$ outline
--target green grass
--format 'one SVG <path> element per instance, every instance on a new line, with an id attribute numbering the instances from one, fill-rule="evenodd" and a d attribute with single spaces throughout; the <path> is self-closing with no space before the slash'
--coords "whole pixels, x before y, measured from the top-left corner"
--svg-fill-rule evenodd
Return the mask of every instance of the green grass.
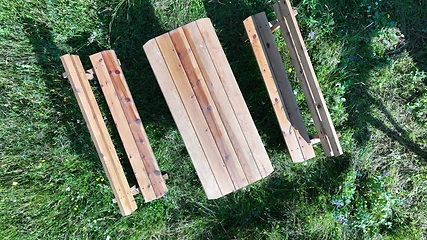
<path id="1" fill-rule="evenodd" d="M 427 2 L 420 0 L 351 0 L 301 0 L 292 2 L 298 10 L 297 17 L 336 128 L 341 134 L 344 156 L 328 158 L 316 147 L 319 157 L 302 164 L 291 163 L 250 45 L 241 40 L 244 32 L 242 21 L 251 15 L 265 10 L 271 21 L 274 17 L 271 0 L 202 1 L 152 0 L 68 1 L 64 0 L 29 1 L 0 0 L 0 239 L 288 239 L 427 239 L 427 89 L 426 40 Z M 244 189 L 216 200 L 207 200 L 178 131 L 143 51 L 142 46 L 147 40 L 202 17 L 211 18 L 275 169 L 271 176 Z M 114 49 L 121 61 L 126 77 L 160 166 L 170 177 L 167 183 L 169 191 L 165 197 L 150 203 L 144 203 L 142 196 L 136 196 L 138 210 L 128 217 L 121 217 L 117 206 L 111 202 L 113 196 L 69 83 L 61 77 L 63 70 L 59 57 L 66 53 L 79 54 L 85 67 L 90 68 L 89 55 L 105 49 Z M 100 104 L 131 184 L 136 183 L 105 104 Z M 314 131 L 296 75 L 291 71 L 290 76 L 297 98 L 310 131 Z M 287 69 L 291 66 L 284 44 L 277 31 L 277 41 Z M 93 88 L 102 103 L 102 94 L 97 84 L 93 82 Z"/>

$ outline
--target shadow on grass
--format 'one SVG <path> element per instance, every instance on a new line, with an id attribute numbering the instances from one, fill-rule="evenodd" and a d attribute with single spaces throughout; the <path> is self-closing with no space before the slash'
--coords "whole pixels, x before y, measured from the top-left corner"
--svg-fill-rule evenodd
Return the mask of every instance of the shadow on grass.
<path id="1" fill-rule="evenodd" d="M 423 159 L 427 161 L 427 151 L 419 146 L 420 145 L 411 140 L 408 133 L 395 119 L 389 111 L 388 112 L 382 102 L 375 98 L 370 94 L 366 85 L 355 83 L 357 87 L 351 86 L 345 97 L 348 99 L 362 99 L 356 103 L 348 103 L 347 108 L 352 110 L 348 112 L 349 116 L 349 120 L 347 124 L 351 126 L 355 131 L 354 137 L 357 142 L 362 146 L 366 145 L 367 142 L 371 140 L 371 133 L 370 126 L 381 131 L 393 141 L 395 141 L 405 148 L 414 153 Z M 373 108 L 378 109 L 385 117 L 385 119 L 381 119 L 375 116 L 372 111 L 369 110 Z M 386 125 L 385 121 L 391 122 L 392 128 Z"/>
<path id="2" fill-rule="evenodd" d="M 368 45 L 369 39 L 382 29 L 374 25 L 365 28 L 369 23 L 355 16 L 361 13 L 364 18 L 366 9 L 361 9 L 358 3 L 339 2 L 325 0 L 319 2 L 318 7 L 326 6 L 334 12 L 333 18 L 338 25 L 345 26 L 349 34 L 363 34 L 362 38 L 355 38 L 347 44 L 352 44 L 356 46 L 356 54 L 360 57 L 355 61 L 347 61 L 352 57 L 350 52 L 344 52 L 340 61 L 348 63 L 347 68 L 357 73 L 357 79 L 347 79 L 343 78 L 341 83 L 347 85 L 345 97 L 347 100 L 345 106 L 349 119 L 341 128 L 354 130 L 354 138 L 360 147 L 364 147 L 371 139 L 371 127 L 378 129 L 395 142 L 422 158 L 427 160 L 427 151 L 418 144 L 410 139 L 409 134 L 386 107 L 381 99 L 371 94 L 369 83 L 370 73 L 376 67 L 387 62 L 386 57 L 374 57 L 373 50 Z M 237 236 L 241 236 L 241 232 L 273 228 L 268 219 L 282 219 L 296 214 L 296 210 L 290 211 L 283 210 L 290 208 L 283 203 L 311 198 L 297 191 L 303 189 L 322 189 L 328 196 L 333 195 L 337 185 L 343 181 L 339 179 L 351 164 L 349 156 L 344 156 L 318 167 L 325 170 L 310 175 L 306 180 L 313 184 L 308 186 L 297 182 L 287 182 L 276 176 L 269 179 L 265 187 L 266 195 L 246 199 L 237 203 L 227 203 L 225 208 L 216 210 L 215 214 L 220 219 L 218 227 L 212 229 L 213 236 L 223 236 L 228 239 Z M 269 4 L 255 3 L 251 6 L 246 5 L 243 1 L 222 4 L 215 1 L 205 1 L 205 8 L 215 27 L 234 73 L 259 130 L 261 134 L 267 133 L 267 145 L 275 145 L 282 140 L 280 134 L 275 134 L 275 125 L 276 119 L 268 101 L 266 92 L 251 49 L 240 41 L 244 30 L 242 22 L 246 17 L 261 11 L 272 12 Z M 411 51 L 427 48 L 419 42 L 424 36 L 410 36 L 406 43 L 411 47 Z M 341 28 L 336 28 L 328 41 L 341 41 L 344 37 Z M 425 60 L 421 57 L 425 52 L 419 52 L 413 56 L 420 69 L 425 69 Z M 424 26 L 418 25 L 418 31 L 412 31 L 412 34 L 420 34 Z M 406 7 L 425 4 L 410 2 Z M 399 20 L 410 23 L 409 18 Z M 277 186 L 276 182 L 281 182 L 282 186 Z M 344 162 L 337 164 L 338 159 Z M 202 234 L 202 238 L 210 236 Z M 301 172 L 301 176 L 307 176 Z M 276 189 L 287 189 L 282 191 Z M 217 200 L 219 202 L 228 200 Z"/>
<path id="3" fill-rule="evenodd" d="M 420 69 L 427 72 L 427 46 L 426 42 L 427 38 L 427 11 L 424 10 L 427 9 L 427 2 L 422 0 L 404 0 L 402 1 L 394 1 L 388 4 L 391 10 L 392 8 L 392 12 L 391 18 L 396 20 L 398 23 L 398 27 L 404 35 L 407 42 L 404 48 L 406 50 L 408 50 Z"/>
<path id="4" fill-rule="evenodd" d="M 144 124 L 154 125 L 154 135 L 158 132 L 158 139 L 164 133 L 158 129 L 166 129 L 173 125 L 173 121 L 156 81 L 152 81 L 154 77 L 142 48 L 143 44 L 152 37 L 164 32 L 160 26 L 149 0 L 140 1 L 124 2 L 125 4 L 119 4 L 115 11 L 111 11 L 112 15 L 98 14 L 99 22 L 112 22 L 109 30 L 108 41 L 120 60 L 130 89 Z M 86 155 L 95 162 L 99 161 L 88 130 L 84 123 L 76 124 L 76 120 L 82 123 L 82 115 L 68 80 L 62 78 L 62 73 L 65 72 L 60 59 L 66 52 L 58 47 L 53 39 L 53 30 L 46 24 L 36 19 L 26 18 L 22 20 L 26 23 L 26 31 L 36 57 L 37 63 L 44 71 L 42 77 L 46 84 L 47 88 L 51 89 L 50 98 L 58 115 L 58 126 L 66 128 L 66 133 L 73 142 L 73 149 L 77 155 Z M 106 49 L 99 45 L 90 41 L 91 33 L 85 32 L 67 40 L 67 44 L 75 49 L 71 54 L 79 55 L 85 69 L 93 68 L 90 63 L 89 56 Z M 101 90 L 97 86 L 96 81 L 90 81 L 95 88 L 94 92 L 101 110 L 107 118 L 107 125 L 112 131 L 112 137 L 119 156 L 126 157 L 122 144 L 109 112 Z M 132 173 L 129 161 L 123 161 L 123 166 L 126 173 Z M 136 182 L 133 174 L 128 174 L 130 185 Z M 50 143 L 55 144 L 51 138 Z M 64 99 L 69 99 L 66 103 Z"/>
<path id="5" fill-rule="evenodd" d="M 108 15 L 102 22 L 111 23 L 107 26 L 109 34 L 107 35 L 110 48 L 114 50 L 121 63 L 125 76 L 136 105 L 145 125 L 155 125 L 155 136 L 161 138 L 163 131 L 175 125 L 172 118 L 149 63 L 143 50 L 143 46 L 148 40 L 166 32 L 162 27 L 155 14 L 155 11 L 149 0 L 141 0 L 137 1 L 123 1 L 111 12 L 112 16 Z M 79 49 L 79 56 L 81 51 L 82 58 L 89 59 L 89 55 L 93 54 L 98 51 L 107 50 L 105 49 L 92 50 L 89 46 Z M 73 45 L 81 45 L 87 42 L 87 35 L 80 38 L 72 38 Z"/>
<path id="6" fill-rule="evenodd" d="M 58 72 L 59 69 L 63 70 L 60 58 L 61 55 L 66 53 L 57 47 L 53 40 L 52 33 L 52 29 L 48 28 L 45 24 L 35 19 L 27 18 L 21 19 L 25 24 L 25 29 L 29 39 L 33 47 L 33 51 L 36 55 L 37 63 L 43 71 L 41 78 L 45 81 L 46 87 L 51 90 L 49 96 L 57 114 L 56 118 L 59 125 L 66 126 L 69 137 L 74 140 L 73 145 L 77 153 L 80 154 L 84 153 L 83 147 L 77 147 L 77 145 L 84 144 L 88 144 L 90 140 L 86 142 L 82 139 L 86 138 L 80 133 L 84 132 L 87 134 L 89 133 L 86 131 L 73 121 L 77 116 L 81 115 L 77 102 L 73 101 L 64 101 L 64 97 L 72 96 L 72 90 L 69 84 L 61 79 L 62 72 Z M 53 144 L 53 138 L 48 138 L 45 140 Z"/>
<path id="7" fill-rule="evenodd" d="M 310 206 L 323 205 L 325 212 L 331 205 L 327 196 L 333 195 L 341 181 L 342 173 L 347 171 L 351 163 L 348 156 L 344 156 L 332 159 L 322 158 L 309 167 L 305 167 L 282 160 L 276 163 L 278 170 L 258 187 L 250 187 L 216 200 L 208 200 L 203 203 L 204 208 L 200 208 L 200 203 L 184 197 L 178 201 L 179 209 L 192 215 L 193 218 L 201 218 L 208 222 L 203 225 L 203 229 L 198 229 L 200 239 L 231 239 L 237 236 L 250 236 L 254 238 L 264 237 L 261 232 L 265 231 L 270 232 L 279 221 L 284 226 L 279 230 L 284 234 L 295 226 L 294 224 L 305 224 L 306 218 L 305 214 L 313 210 L 318 211 L 320 209 L 310 209 Z M 248 43 L 241 41 L 244 34 L 243 20 L 249 16 L 262 11 L 271 12 L 271 6 L 265 2 L 247 4 L 243 1 L 235 1 L 225 4 L 215 1 L 204 1 L 205 7 L 208 16 L 212 21 L 224 50 L 259 131 L 267 140 L 267 145 L 280 152 L 287 152 L 274 114 L 252 50 Z M 302 232 L 293 229 L 289 235 L 302 237 Z M 211 218 L 203 218 L 208 214 L 212 214 Z M 309 211 L 302 211 L 297 208 L 304 208 Z M 183 216 L 175 216 L 175 220 Z M 285 168 L 286 173 L 282 173 Z"/>
<path id="8" fill-rule="evenodd" d="M 254 1 L 211 1 L 205 0 L 204 5 L 207 15 L 211 20 L 216 30 L 224 51 L 226 55 L 247 105 L 259 132 L 265 142 L 267 147 L 273 147 L 279 151 L 288 152 L 277 121 L 263 80 L 255 57 L 248 41 L 245 42 L 246 33 L 243 22 L 247 17 L 260 12 L 265 12 L 273 19 L 272 4 L 267 1 L 260 0 Z"/>
<path id="9" fill-rule="evenodd" d="M 346 171 L 350 163 L 346 157 L 339 157 L 334 159 L 324 159 L 309 166 L 302 167 L 291 163 L 288 170 L 293 175 L 285 175 L 275 174 L 259 186 L 246 188 L 217 200 L 209 200 L 206 204 L 212 212 L 215 222 L 207 226 L 197 238 L 204 239 L 233 239 L 237 237 L 247 236 L 254 239 L 261 239 L 268 236 L 262 233 L 277 233 L 281 236 L 304 238 L 304 230 L 295 227 L 307 225 L 307 216 L 324 215 L 331 206 L 329 196 L 333 195 L 342 181 L 342 173 Z M 194 205 L 194 213 L 206 214 Z"/>
<path id="10" fill-rule="evenodd" d="M 387 10 L 398 13 L 403 10 L 392 4 L 386 4 L 383 9 L 378 9 L 375 13 L 377 18 L 364 18 L 367 13 L 365 9 L 354 3 L 350 4 L 342 4 L 335 2 L 326 1 L 322 3 L 328 6 L 334 13 L 334 19 L 337 25 L 345 26 L 346 31 L 354 36 L 347 44 L 357 46 L 355 52 L 343 52 L 341 59 L 341 63 L 346 63 L 346 68 L 353 72 L 358 77 L 353 77 L 347 82 L 341 82 L 347 85 L 345 97 L 348 116 L 346 127 L 353 129 L 355 133 L 353 137 L 360 146 L 365 146 L 367 142 L 371 140 L 371 132 L 370 127 L 378 129 L 394 141 L 425 160 L 427 159 L 427 151 L 418 144 L 411 140 L 408 132 L 387 109 L 383 102 L 390 101 L 394 99 L 381 99 L 380 96 L 373 96 L 371 88 L 377 89 L 377 86 L 371 86 L 370 79 L 372 70 L 376 69 L 380 69 L 392 63 L 398 55 L 404 53 L 404 51 L 415 52 L 422 47 L 417 37 L 410 37 L 405 39 L 405 44 L 397 49 L 386 53 L 381 56 L 376 56 L 375 51 L 370 44 L 375 36 L 379 36 L 381 31 L 385 28 L 391 28 L 393 24 L 391 19 L 386 19 L 386 15 L 380 12 Z M 401 14 L 399 21 L 405 25 L 413 21 L 411 16 Z M 425 68 L 424 60 L 417 58 L 417 54 L 413 54 L 414 60 L 420 69 Z M 337 37 L 336 42 L 343 38 L 342 29 L 336 28 L 332 35 Z M 406 2 L 405 8 L 414 8 L 416 4 L 412 2 Z M 344 23 L 342 16 L 348 14 Z M 420 51 L 420 56 L 426 53 Z M 381 19 L 381 14 L 385 15 Z M 363 24 L 367 27 L 362 28 Z M 402 92 L 406 90 L 402 88 Z M 381 115 L 384 116 L 381 120 Z M 404 16 L 409 18 L 402 18 Z"/>

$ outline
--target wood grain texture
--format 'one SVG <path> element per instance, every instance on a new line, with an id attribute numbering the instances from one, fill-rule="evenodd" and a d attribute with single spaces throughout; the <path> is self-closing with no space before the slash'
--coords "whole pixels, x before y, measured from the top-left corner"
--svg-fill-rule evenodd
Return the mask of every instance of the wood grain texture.
<path id="1" fill-rule="evenodd" d="M 281 0 L 274 5 L 275 11 L 282 29 L 282 34 L 287 44 L 294 65 L 308 104 L 311 113 L 317 129 L 322 145 L 323 150 L 327 156 L 337 156 L 343 154 L 342 149 L 321 90 L 305 45 L 297 22 L 295 17 L 289 0 Z"/>
<path id="2" fill-rule="evenodd" d="M 205 44 L 210 57 L 229 101 L 232 107 L 250 149 L 256 161 L 257 166 L 263 178 L 269 175 L 274 170 L 260 137 L 237 83 L 231 68 L 227 59 L 211 22 L 209 18 L 203 18 L 195 21 Z"/>
<path id="3" fill-rule="evenodd" d="M 151 182 L 151 187 L 153 188 L 157 198 L 161 197 L 167 192 L 167 188 L 148 138 L 134 101 L 129 88 L 125 79 L 118 59 L 114 51 L 110 50 L 111 51 L 103 51 L 102 55 L 105 61 L 108 72 L 115 72 L 116 74 L 110 75 L 118 97 L 133 136 L 135 142 Z"/>
<path id="4" fill-rule="evenodd" d="M 112 142 L 97 103 L 90 86 L 81 62 L 78 56 L 66 54 L 62 56 L 61 59 L 81 110 L 98 153 L 100 159 L 120 209 L 122 215 L 128 215 L 135 211 L 137 207 L 128 183 Z"/>
<path id="5" fill-rule="evenodd" d="M 218 197 L 244 187 L 270 174 L 273 170 L 266 152 L 232 73 L 231 69 L 223 71 L 221 64 L 229 68 L 229 66 L 212 25 L 209 19 L 201 19 L 171 31 L 147 42 L 144 48 L 157 79 L 178 127 L 209 199 Z M 218 190 L 210 192 L 211 187 Z"/>
<path id="6" fill-rule="evenodd" d="M 270 96 L 271 101 L 289 152 L 291 157 L 294 162 L 301 162 L 313 158 L 315 154 L 301 116 L 289 81 L 283 63 L 273 36 L 271 32 L 267 18 L 264 12 L 248 17 L 244 22 L 245 27 L 248 35 L 262 75 Z"/>
<path id="7" fill-rule="evenodd" d="M 207 156 L 204 151 L 197 135 L 190 120 L 180 96 L 176 88 L 166 62 L 158 45 L 156 39 L 152 39 L 144 45 L 144 49 L 162 92 L 170 109 L 175 122 L 179 130 L 200 180 L 206 194 L 209 199 L 215 199 L 220 197 L 228 192 L 222 192 L 215 177 Z M 224 184 L 231 184 L 231 180 Z"/>
<path id="8" fill-rule="evenodd" d="M 249 183 L 252 183 L 262 178 L 254 157 L 252 153 L 234 112 L 231 104 L 226 94 L 211 58 L 207 50 L 207 48 L 199 31 L 196 22 L 193 22 L 182 27 L 186 37 L 191 47 L 192 52 L 197 62 L 206 85 L 220 115 L 223 123 L 237 155 L 242 168 Z"/>
<path id="9" fill-rule="evenodd" d="M 245 174 L 240 164 L 239 160 L 231 142 L 217 108 L 207 87 L 205 80 L 202 75 L 197 62 L 181 27 L 170 32 L 169 34 L 176 50 L 178 58 L 179 58 L 188 80 L 196 98 L 216 144 L 226 166 L 226 168 L 231 178 L 236 189 L 242 188 L 248 184 Z M 240 159 L 243 161 L 246 159 Z"/>
<path id="10" fill-rule="evenodd" d="M 206 154 L 209 164 L 214 174 L 222 193 L 229 193 L 235 190 L 235 187 L 228 172 L 222 156 L 216 145 L 214 137 L 213 137 L 208 124 L 200 108 L 199 104 L 186 75 L 177 53 L 170 38 L 169 33 L 156 38 L 157 43 L 167 64 L 170 73 L 175 86 L 185 107 L 185 111 L 188 115 L 193 127 L 194 128 L 205 154 Z M 170 109 L 173 111 L 179 111 L 184 112 L 182 110 L 174 109 Z"/>
<path id="11" fill-rule="evenodd" d="M 153 152 L 149 143 L 140 118 L 121 69 L 114 51 L 110 51 L 101 52 L 90 56 L 92 62 L 111 113 L 127 154 L 139 186 L 146 202 L 148 202 L 163 196 L 167 191 L 166 185 L 162 176 Z"/>

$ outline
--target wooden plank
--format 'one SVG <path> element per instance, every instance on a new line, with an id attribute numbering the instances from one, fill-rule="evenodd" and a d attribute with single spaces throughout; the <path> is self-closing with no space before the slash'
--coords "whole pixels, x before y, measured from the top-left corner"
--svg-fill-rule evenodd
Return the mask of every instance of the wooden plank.
<path id="1" fill-rule="evenodd" d="M 88 81 L 79 57 L 74 55 L 66 55 L 60 56 L 73 90 L 89 130 L 105 172 L 117 201 L 122 215 L 130 215 L 137 207 L 119 160 L 100 111 Z"/>
<path id="2" fill-rule="evenodd" d="M 257 28 L 255 19 L 251 16 L 244 21 L 244 24 L 260 69 L 265 83 L 277 118 L 290 155 L 294 161 L 303 161 L 304 159 L 297 140 L 297 137 L 291 124 L 286 108 L 282 105 L 283 101 L 274 80 L 274 74 L 271 70 L 271 68 L 269 65 L 269 61 L 265 53 L 264 54 L 263 44 L 261 41 Z"/>
<path id="3" fill-rule="evenodd" d="M 262 177 L 268 176 L 273 170 L 271 163 L 248 109 L 238 86 L 235 78 L 227 59 L 216 34 L 212 24 L 209 18 L 204 18 L 196 21 L 197 26 L 202 36 L 217 73 L 223 86 L 235 114 L 249 146 L 255 159 L 257 165 Z"/>
<path id="4" fill-rule="evenodd" d="M 155 39 L 150 39 L 143 47 L 152 68 L 168 105 L 171 110 L 177 109 L 171 112 L 179 130 L 200 180 L 208 199 L 215 199 L 223 196 L 204 152 L 202 148 L 189 118 L 171 77 L 166 63 L 159 48 Z M 184 112 L 177 111 L 179 110 Z"/>
<path id="5" fill-rule="evenodd" d="M 140 154 L 137 147 L 127 120 L 121 105 L 113 83 L 111 77 L 113 75 L 120 75 L 121 69 L 116 72 L 107 69 L 106 62 L 101 53 L 97 53 L 90 56 L 91 61 L 97 75 L 99 82 L 117 129 L 130 162 L 135 174 L 139 186 L 146 201 L 150 201 L 157 198 L 153 188 L 151 187 L 151 183 L 147 173 Z"/>
<path id="6" fill-rule="evenodd" d="M 327 156 L 334 156 L 341 155 L 343 152 L 333 124 L 316 76 L 296 19 L 293 13 L 292 7 L 289 0 L 281 0 L 274 5 L 275 11 L 281 26 L 283 36 L 286 40 L 287 45 L 293 62 L 296 69 L 297 75 L 300 81 L 316 126 L 321 140 L 322 146 Z"/>
<path id="7" fill-rule="evenodd" d="M 222 155 L 217 146 L 213 135 L 209 128 L 209 126 L 200 108 L 200 106 L 193 90 L 189 82 L 184 69 L 178 57 L 178 53 L 175 49 L 168 33 L 156 38 L 159 47 L 167 64 L 176 88 L 180 96 L 190 120 L 200 141 L 216 179 L 222 192 L 231 192 L 236 189 L 227 168 Z"/>
<path id="8" fill-rule="evenodd" d="M 227 169 L 227 170 L 237 190 L 249 184 L 240 163 L 221 118 L 218 112 L 218 109 L 206 85 L 205 79 L 202 75 L 198 65 L 183 31 L 181 27 L 168 33 L 175 47 L 179 59 L 184 70 L 191 87 L 202 111 L 202 112 L 214 139 L 217 147 L 222 157 Z"/>
<path id="9" fill-rule="evenodd" d="M 195 22 L 193 22 L 182 27 L 189 44 L 199 66 L 207 87 L 211 95 L 223 122 L 229 137 L 232 143 L 246 177 L 249 183 L 252 183 L 262 178 L 257 165 L 244 135 L 227 96 L 208 52 L 207 48 Z"/>
<path id="10" fill-rule="evenodd" d="M 144 198 L 155 199 L 155 194 L 153 189 L 149 187 L 150 183 L 149 179 L 135 143 L 132 138 L 132 134 L 122 109 L 113 84 L 110 78 L 110 74 L 116 74 L 112 72 L 110 73 L 108 71 L 101 53 L 97 53 L 90 56 L 91 61 L 96 73 L 99 82 L 117 129 L 128 157 L 133 169 L 137 169 L 139 168 L 143 170 L 144 176 L 134 171 L 138 184 L 143 192 Z"/>
<path id="11" fill-rule="evenodd" d="M 317 130 L 319 132 L 320 140 L 322 144 L 323 150 L 327 153 L 331 152 L 331 147 L 329 142 L 321 128 L 321 120 L 318 111 L 315 106 L 315 101 L 309 84 L 306 78 L 304 68 L 301 62 L 298 54 L 287 22 L 284 16 L 285 15 L 279 1 L 274 6 L 278 19 L 282 29 L 282 34 L 284 38 L 290 53 L 291 59 L 296 70 L 296 73 L 301 85 L 310 111 Z"/>
<path id="12" fill-rule="evenodd" d="M 291 157 L 294 162 L 300 162 L 315 157 L 315 154 L 301 116 L 289 81 L 279 52 L 273 36 L 270 30 L 267 18 L 264 12 L 248 17 L 244 22 L 245 27 L 247 32 L 250 37 L 251 44 L 253 49 L 271 100 L 274 109 Z"/>
<path id="13" fill-rule="evenodd" d="M 223 162 L 220 154 L 216 146 L 203 115 L 199 109 L 200 107 L 192 92 L 191 88 L 187 88 L 186 92 L 180 91 L 179 86 L 175 84 L 174 78 L 178 78 L 183 83 L 188 82 L 169 36 L 169 34 L 165 34 L 160 36 L 144 45 L 144 49 L 146 52 L 157 79 L 165 97 L 189 152 L 194 165 L 208 197 L 211 199 L 219 197 L 216 191 L 213 193 L 209 193 L 214 186 L 213 184 L 212 177 L 215 179 L 222 196 L 235 190 L 234 186 Z M 205 175 L 201 173 L 208 173 L 207 169 L 211 170 L 212 174 Z M 152 49 L 158 49 L 160 56 L 159 58 L 157 51 Z M 165 76 L 165 72 L 169 73 L 169 77 Z M 200 151 L 204 156 L 202 159 Z"/>
<path id="14" fill-rule="evenodd" d="M 254 16 L 256 23 L 257 29 L 264 51 L 265 52 L 274 75 L 274 79 L 280 93 L 284 105 L 289 116 L 290 122 L 297 139 L 300 148 L 303 155 L 304 161 L 315 157 L 314 151 L 311 145 L 311 142 L 298 107 L 295 97 L 279 52 L 272 33 L 266 27 L 268 21 L 265 12 Z"/>
<path id="15" fill-rule="evenodd" d="M 133 136 L 133 138 L 141 157 L 151 183 L 151 187 L 153 188 L 157 199 L 163 196 L 167 193 L 167 188 L 149 141 L 131 93 L 124 77 L 123 72 L 120 66 L 120 63 L 114 51 L 111 50 L 107 51 L 103 51 L 102 56 L 105 62 L 108 72 L 119 73 L 117 74 L 111 74 L 110 76 L 114 86 L 117 96 L 120 101 L 121 106 Z M 144 174 L 142 168 L 135 168 L 135 173 L 139 172 L 140 174 Z M 146 197 L 145 201 L 150 201 Z"/>

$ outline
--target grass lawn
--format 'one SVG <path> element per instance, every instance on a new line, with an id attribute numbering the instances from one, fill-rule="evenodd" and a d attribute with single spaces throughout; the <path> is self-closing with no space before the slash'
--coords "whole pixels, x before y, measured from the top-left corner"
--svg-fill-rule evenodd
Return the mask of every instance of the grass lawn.
<path id="1" fill-rule="evenodd" d="M 273 20 L 272 0 L 93 0 L 89 1 L 77 0 L 0 0 L 0 239 L 289 239 L 427 239 L 427 93 L 427 0 L 293 0 L 293 5 L 298 11 L 297 17 L 336 129 L 343 134 L 340 138 L 345 154 L 334 158 L 325 157 L 320 148 L 316 146 L 317 157 L 302 164 L 291 163 L 250 44 L 241 40 L 245 31 L 242 22 L 248 16 L 263 11 Z M 243 94 L 275 169 L 273 175 L 246 188 L 216 200 L 207 200 L 175 124 L 142 48 L 147 40 L 202 17 L 211 18 Z M 89 55 L 107 49 L 114 49 L 121 61 L 124 72 L 161 169 L 169 174 L 167 196 L 146 204 L 141 195 L 136 196 L 138 208 L 131 216 L 122 217 L 116 204 L 112 203 L 113 195 L 68 80 L 61 77 L 63 70 L 59 57 L 65 53 L 79 54 L 85 67 L 90 68 Z M 309 131 L 315 131 L 279 31 L 274 32 L 291 79 Z M 131 185 L 136 183 L 105 103 L 101 107 Z M 94 81 L 93 88 L 101 103 L 103 99 L 99 86 Z"/>

